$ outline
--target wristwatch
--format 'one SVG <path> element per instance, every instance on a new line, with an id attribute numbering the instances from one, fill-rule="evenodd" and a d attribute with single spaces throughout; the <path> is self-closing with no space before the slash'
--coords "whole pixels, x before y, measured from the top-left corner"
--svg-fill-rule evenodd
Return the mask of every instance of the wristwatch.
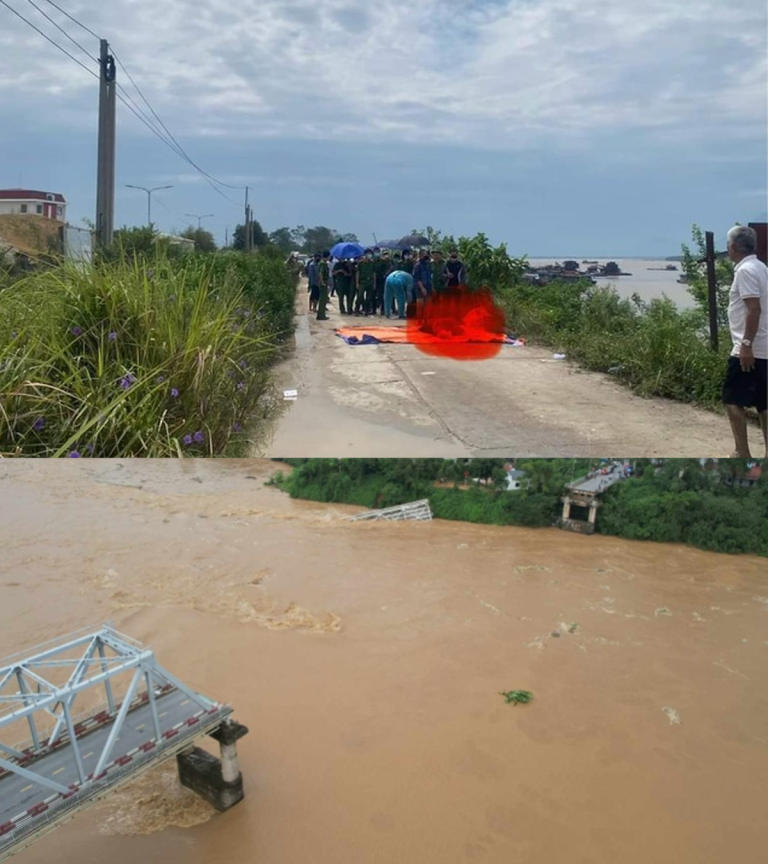
<path id="1" fill-rule="evenodd" d="M 752 346 L 752 340 L 750 340 L 745 338 L 741 340 L 741 344 L 749 348 L 753 347 Z"/>

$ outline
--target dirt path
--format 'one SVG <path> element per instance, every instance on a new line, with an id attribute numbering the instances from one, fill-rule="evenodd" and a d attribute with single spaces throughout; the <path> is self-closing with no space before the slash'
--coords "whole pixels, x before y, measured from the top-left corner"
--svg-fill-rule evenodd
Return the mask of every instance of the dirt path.
<path id="1" fill-rule="evenodd" d="M 298 319 L 295 355 L 276 369 L 279 388 L 298 390 L 298 397 L 276 424 L 271 442 L 256 455 L 304 457 L 491 456 L 540 456 L 727 457 L 733 449 L 728 420 L 722 415 L 665 399 L 638 397 L 609 376 L 586 371 L 566 361 L 555 361 L 549 349 L 537 347 L 515 348 L 506 345 L 495 359 L 465 363 L 421 354 L 413 345 L 387 344 L 355 347 L 347 345 L 333 333 L 339 322 L 361 324 L 364 319 L 342 319 L 332 305 L 327 323 L 307 317 L 305 289 L 300 288 L 297 301 Z M 762 444 L 758 427 L 750 430 L 752 455 L 762 456 Z"/>

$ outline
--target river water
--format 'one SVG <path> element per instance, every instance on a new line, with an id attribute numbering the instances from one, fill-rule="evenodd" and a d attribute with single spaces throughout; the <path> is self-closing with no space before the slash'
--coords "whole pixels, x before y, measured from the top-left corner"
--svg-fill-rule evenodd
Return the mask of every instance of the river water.
<path id="1" fill-rule="evenodd" d="M 112 864 L 195 864 L 224 861 L 234 864 L 453 862 L 610 864 L 762 863 L 768 838 L 764 799 L 768 772 L 768 563 L 763 559 L 561 532 L 449 523 L 348 523 L 343 518 L 357 508 L 297 502 L 264 484 L 275 463 L 248 461 L 31 461 L 0 464 L 0 655 L 114 617 L 117 628 L 155 648 L 159 662 L 200 690 L 235 705 L 235 718 L 251 729 L 238 745 L 247 798 L 226 814 L 218 814 L 175 783 L 172 762 L 88 811 L 22 853 L 20 864 L 108 861 Z M 529 689 L 535 696 L 528 705 L 506 705 L 500 690 Z"/>
<path id="2" fill-rule="evenodd" d="M 686 285 L 676 282 L 682 271 L 682 265 L 678 262 L 674 262 L 679 271 L 659 270 L 671 262 L 656 259 L 640 258 L 608 258 L 597 259 L 602 266 L 610 260 L 616 261 L 622 271 L 632 275 L 610 278 L 596 277 L 596 285 L 612 285 L 621 297 L 629 299 L 635 292 L 646 302 L 664 295 L 670 299 L 680 308 L 690 308 L 695 305 Z M 558 261 L 562 264 L 565 260 L 569 260 L 570 256 L 546 259 L 531 259 L 529 263 L 533 266 L 544 266 Z M 578 261 L 581 269 L 586 270 L 587 265 L 581 263 L 583 258 L 571 258 Z"/>

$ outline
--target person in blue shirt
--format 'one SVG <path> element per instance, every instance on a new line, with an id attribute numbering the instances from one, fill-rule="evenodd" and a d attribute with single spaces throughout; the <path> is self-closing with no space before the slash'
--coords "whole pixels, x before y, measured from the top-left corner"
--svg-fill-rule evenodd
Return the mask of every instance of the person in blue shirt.
<path id="1" fill-rule="evenodd" d="M 413 277 L 407 272 L 400 270 L 395 270 L 386 277 L 384 291 L 384 311 L 388 319 L 392 317 L 393 299 L 397 309 L 397 319 L 405 319 L 406 297 L 412 295 L 414 282 Z"/>
<path id="2" fill-rule="evenodd" d="M 422 250 L 418 263 L 414 266 L 413 273 L 413 277 L 415 288 L 416 299 L 422 299 L 428 297 L 432 292 L 432 270 L 430 260 L 429 252 Z"/>
<path id="3" fill-rule="evenodd" d="M 318 251 L 312 258 L 307 267 L 309 302 L 309 313 L 317 312 L 320 295 L 320 269 L 321 255 Z"/>

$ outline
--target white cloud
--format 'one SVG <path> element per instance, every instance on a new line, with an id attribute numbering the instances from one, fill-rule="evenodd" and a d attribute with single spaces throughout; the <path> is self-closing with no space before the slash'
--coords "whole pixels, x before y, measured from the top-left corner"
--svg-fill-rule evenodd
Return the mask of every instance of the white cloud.
<path id="1" fill-rule="evenodd" d="M 240 8 L 222 0 L 127 0 L 113 5 L 93 0 L 63 0 L 68 11 L 111 40 L 141 88 L 178 137 L 236 138 L 246 146 L 249 138 L 278 136 L 368 142 L 447 142 L 484 148 L 583 147 L 599 145 L 601 134 L 627 131 L 637 147 L 656 142 L 692 146 L 702 134 L 724 140 L 753 139 L 764 133 L 766 72 L 765 13 L 756 3 L 732 7 L 710 0 L 693 5 L 685 0 L 521 0 L 389 0 L 367 5 L 356 0 L 266 0 Z M 94 125 L 96 82 L 0 6 L 0 108 L 66 128 Z M 96 54 L 97 41 L 45 7 Z M 38 13 L 21 0 L 8 0 L 30 19 Z M 37 16 L 34 20 L 61 41 L 62 37 Z M 137 125 L 121 106 L 121 124 Z M 121 84 L 134 92 L 125 75 L 119 72 Z"/>

